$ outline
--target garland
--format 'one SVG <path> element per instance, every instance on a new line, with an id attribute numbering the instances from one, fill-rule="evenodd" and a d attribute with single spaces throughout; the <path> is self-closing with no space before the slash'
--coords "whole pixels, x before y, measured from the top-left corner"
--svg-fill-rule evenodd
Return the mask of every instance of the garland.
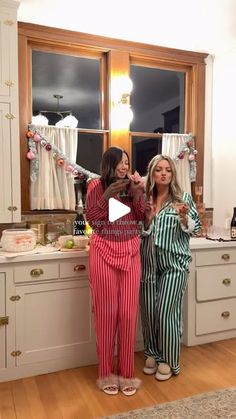
<path id="1" fill-rule="evenodd" d="M 47 151 L 53 153 L 53 157 L 57 165 L 62 168 L 68 173 L 70 173 L 74 176 L 82 180 L 87 180 L 91 178 L 97 178 L 100 176 L 92 172 L 75 163 L 70 161 L 64 153 L 55 145 L 50 143 L 47 138 L 44 137 L 41 132 L 34 127 L 35 126 L 30 125 L 28 131 L 26 135 L 28 139 L 28 151 L 26 157 L 31 161 L 30 170 L 30 177 L 32 182 L 35 182 L 37 180 L 39 171 L 39 158 L 37 149 L 37 145 L 41 146 Z"/>
<path id="2" fill-rule="evenodd" d="M 190 182 L 195 182 L 196 180 L 196 161 L 195 157 L 198 152 L 197 151 L 194 146 L 194 139 L 192 134 L 188 134 L 185 139 L 174 159 L 177 163 L 180 160 L 184 159 L 185 155 L 188 155 L 188 158 L 190 166 Z"/>

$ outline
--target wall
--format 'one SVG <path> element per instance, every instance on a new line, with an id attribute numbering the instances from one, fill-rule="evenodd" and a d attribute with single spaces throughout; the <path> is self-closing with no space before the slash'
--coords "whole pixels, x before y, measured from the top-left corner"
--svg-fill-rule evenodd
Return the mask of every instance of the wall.
<path id="1" fill-rule="evenodd" d="M 214 208 L 214 224 L 217 226 L 224 226 L 226 217 L 232 217 L 233 207 L 236 206 L 236 131 L 233 125 L 236 121 L 236 108 L 235 104 L 236 98 L 236 84 L 235 80 L 236 68 L 236 47 L 220 55 L 215 57 L 214 63 L 213 84 L 213 103 L 212 126 L 212 167 L 213 171 L 212 182 L 212 201 Z"/>

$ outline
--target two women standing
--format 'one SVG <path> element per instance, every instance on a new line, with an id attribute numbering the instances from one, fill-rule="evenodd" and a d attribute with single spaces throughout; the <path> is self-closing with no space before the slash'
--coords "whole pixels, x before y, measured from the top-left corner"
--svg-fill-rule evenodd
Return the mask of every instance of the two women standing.
<path id="1" fill-rule="evenodd" d="M 129 174 L 129 158 L 126 152 L 117 147 L 111 147 L 104 154 L 102 159 L 101 178 L 91 181 L 88 186 L 86 207 L 87 211 L 87 219 L 94 231 L 91 239 L 89 259 L 90 282 L 94 312 L 97 350 L 99 365 L 99 374 L 98 385 L 105 393 L 115 395 L 120 389 L 126 396 L 135 394 L 140 382 L 134 375 L 134 349 L 141 278 L 141 312 L 145 352 L 145 365 L 143 371 L 147 374 L 155 374 L 156 379 L 165 380 L 180 372 L 180 344 L 182 332 L 182 313 L 184 292 L 186 288 L 191 258 L 189 243 L 190 235 L 200 231 L 200 222 L 195 205 L 190 195 L 182 192 L 177 180 L 175 165 L 168 156 L 156 155 L 149 164 L 146 185 L 146 203 L 142 180 L 137 172 L 133 175 Z M 109 223 L 109 198 L 114 198 L 130 207 L 130 212 L 120 219 Z M 118 355 L 117 365 L 114 364 L 114 353 L 116 340 Z M 143 225 L 142 238 L 140 250 L 140 221 Z"/>

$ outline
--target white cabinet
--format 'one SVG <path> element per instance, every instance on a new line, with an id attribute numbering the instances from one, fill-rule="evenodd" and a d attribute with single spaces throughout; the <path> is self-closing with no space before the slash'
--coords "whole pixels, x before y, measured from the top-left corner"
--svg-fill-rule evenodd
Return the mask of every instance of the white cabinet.
<path id="1" fill-rule="evenodd" d="M 7 301 L 9 316 L 9 324 L 0 329 L 0 337 L 4 337 L 0 345 L 0 352 L 2 360 L 0 364 L 0 381 L 35 375 L 70 368 L 97 363 L 97 358 L 90 289 L 88 279 L 88 256 L 65 258 L 60 253 L 60 259 L 45 260 L 37 254 L 38 260 L 23 262 L 15 261 L 5 269 L 3 264 L 0 276 L 0 303 Z M 5 316 L 6 309 L 0 315 Z M 10 335 L 5 339 L 7 331 Z M 5 295 L 2 291 L 5 286 Z"/>
<path id="2" fill-rule="evenodd" d="M 19 126 L 18 93 L 18 83 L 17 26 L 17 12 L 18 2 L 11 0 L 0 0 L 0 223 L 7 223 L 16 222 L 21 220 L 20 195 L 20 153 Z"/>
<path id="3" fill-rule="evenodd" d="M 5 282 L 5 277 L 4 273 L 0 273 L 0 373 L 2 369 L 6 368 L 6 327 L 7 319 L 6 314 L 5 297 L 6 293 Z"/>
<path id="4" fill-rule="evenodd" d="M 184 315 L 184 343 L 188 346 L 211 342 L 224 339 L 236 337 L 236 247 L 229 243 L 227 247 L 208 249 L 200 249 L 192 251 L 193 259 L 191 266 L 189 282 L 185 296 Z"/>
<path id="5" fill-rule="evenodd" d="M 21 298 L 16 304 L 16 350 L 21 353 L 16 359 L 16 365 L 33 364 L 39 362 L 52 361 L 65 359 L 73 365 L 80 366 L 97 362 L 93 325 L 90 292 L 87 274 L 87 257 L 68 261 L 56 262 L 44 262 L 23 264 L 14 268 L 14 278 L 16 285 L 16 292 Z"/>

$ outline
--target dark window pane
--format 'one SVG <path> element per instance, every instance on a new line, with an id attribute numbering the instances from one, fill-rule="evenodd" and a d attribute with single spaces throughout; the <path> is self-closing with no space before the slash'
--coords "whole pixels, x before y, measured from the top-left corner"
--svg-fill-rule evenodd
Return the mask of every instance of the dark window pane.
<path id="1" fill-rule="evenodd" d="M 185 95 L 185 73 L 168 70 L 164 70 L 156 68 L 152 68 L 135 65 L 131 65 L 130 76 L 133 82 L 133 90 L 131 94 L 130 103 L 134 114 L 134 118 L 130 126 L 131 131 L 136 132 L 167 132 L 184 133 Z"/>
<path id="2" fill-rule="evenodd" d="M 136 137 L 132 137 L 132 171 L 137 170 L 141 176 L 145 176 L 147 173 L 147 167 L 150 160 L 157 154 L 161 154 L 162 144 L 162 138 L 150 138 Z"/>
<path id="3" fill-rule="evenodd" d="M 78 127 L 90 129 L 101 129 L 100 104 L 100 63 L 99 59 L 95 59 L 36 51 L 32 51 L 32 85 L 33 107 L 33 114 L 37 115 L 40 110 L 44 110 L 57 111 L 57 100 L 53 95 L 59 95 L 63 96 L 59 101 L 59 111 L 72 111 L 72 114 L 79 120 Z M 49 123 L 53 125 L 60 119 L 59 115 L 49 113 L 44 115 L 49 119 Z"/>
<path id="4" fill-rule="evenodd" d="M 100 174 L 100 165 L 103 152 L 103 138 L 102 134 L 84 133 L 78 133 L 77 159 L 76 158 L 77 163 L 88 170 L 98 174 Z"/>

